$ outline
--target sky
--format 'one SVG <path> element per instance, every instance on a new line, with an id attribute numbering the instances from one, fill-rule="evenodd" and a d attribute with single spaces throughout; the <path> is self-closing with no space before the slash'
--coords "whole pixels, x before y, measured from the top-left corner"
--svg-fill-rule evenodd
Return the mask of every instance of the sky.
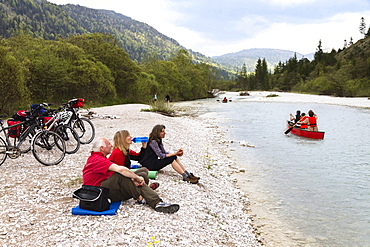
<path id="1" fill-rule="evenodd" d="M 56 4 L 76 4 L 90 8 L 112 10 L 138 21 L 146 23 L 165 35 L 177 41 L 184 47 L 211 57 L 240 51 L 253 48 L 268 48 L 294 51 L 303 55 L 315 52 L 321 39 L 323 51 L 329 52 L 333 49 L 343 48 L 345 39 L 349 42 L 352 37 L 354 43 L 363 37 L 359 30 L 361 17 L 365 18 L 367 30 L 370 26 L 370 0 L 364 0 L 232 0 L 102 0 L 47 0 Z"/>

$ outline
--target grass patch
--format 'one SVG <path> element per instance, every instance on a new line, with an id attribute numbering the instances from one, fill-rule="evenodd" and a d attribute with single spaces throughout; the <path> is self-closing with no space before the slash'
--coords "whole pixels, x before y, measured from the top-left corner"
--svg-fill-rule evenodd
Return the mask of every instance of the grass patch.
<path id="1" fill-rule="evenodd" d="M 150 112 L 154 112 L 159 113 L 163 115 L 174 117 L 175 115 L 175 111 L 172 106 L 168 103 L 163 101 L 157 101 L 154 103 L 150 103 L 150 109 L 141 109 L 141 111 Z"/>
<path id="2" fill-rule="evenodd" d="M 270 94 L 265 97 L 278 97 L 280 95 L 274 94 Z"/>

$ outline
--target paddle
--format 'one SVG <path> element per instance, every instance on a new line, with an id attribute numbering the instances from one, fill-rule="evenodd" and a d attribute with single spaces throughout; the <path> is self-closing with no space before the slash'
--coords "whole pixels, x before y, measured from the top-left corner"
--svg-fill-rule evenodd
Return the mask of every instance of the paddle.
<path id="1" fill-rule="evenodd" d="M 290 128 L 285 131 L 285 134 L 288 134 L 298 123 L 297 121 L 295 124 L 290 127 Z"/>

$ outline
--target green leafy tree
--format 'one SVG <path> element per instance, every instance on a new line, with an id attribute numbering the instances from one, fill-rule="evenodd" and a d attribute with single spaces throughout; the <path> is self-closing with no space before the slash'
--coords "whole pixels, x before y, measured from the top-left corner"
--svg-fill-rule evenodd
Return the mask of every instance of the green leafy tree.
<path id="1" fill-rule="evenodd" d="M 192 57 L 188 51 L 184 50 L 179 50 L 175 56 L 170 60 L 176 65 L 178 69 L 185 81 L 185 84 L 179 86 L 181 94 L 184 99 L 191 99 L 202 98 L 207 96 L 208 86 L 211 79 L 212 71 L 209 65 L 203 64 L 194 64 L 192 61 Z"/>
<path id="2" fill-rule="evenodd" d="M 114 81 L 113 81 L 118 97 L 125 102 L 129 102 L 134 100 L 133 93 L 136 89 L 133 86 L 139 78 L 140 68 L 136 63 L 131 60 L 129 56 L 119 45 L 118 41 L 111 35 L 105 35 L 98 33 L 93 34 L 76 36 L 73 36 L 66 41 L 77 46 L 84 50 L 89 56 L 101 62 L 109 68 Z"/>
<path id="3" fill-rule="evenodd" d="M 79 89 L 82 90 L 81 95 L 86 98 L 93 102 L 98 103 L 109 103 L 110 98 L 115 98 L 116 94 L 116 91 L 113 83 L 113 79 L 110 72 L 109 68 L 100 62 L 94 62 L 90 60 L 86 59 L 77 62 L 75 68 L 71 74 L 79 84 Z"/>
<path id="4" fill-rule="evenodd" d="M 139 78 L 132 86 L 133 89 L 132 92 L 133 93 L 132 98 L 134 102 L 142 102 L 147 103 L 151 101 L 154 94 L 159 91 L 160 86 L 155 77 L 153 74 L 149 74 L 144 72 L 139 73 Z"/>
<path id="5" fill-rule="evenodd" d="M 145 97 L 150 100 L 156 92 L 159 98 L 164 97 L 164 95 L 170 94 L 173 100 L 183 100 L 182 92 L 182 88 L 187 86 L 186 82 L 176 65 L 172 62 L 159 60 L 154 56 L 153 59 L 146 63 L 141 64 L 144 72 L 145 70 L 145 73 L 154 75 L 155 80 L 157 83 L 157 87 L 151 87 L 151 93 Z"/>
<path id="6" fill-rule="evenodd" d="M 153 74 L 158 85 L 158 90 L 151 92 L 151 98 L 156 92 L 159 98 L 164 98 L 165 95 L 170 94 L 172 100 L 187 100 L 205 97 L 207 96 L 207 92 L 212 84 L 214 77 L 211 66 L 202 63 L 200 64 L 194 64 L 190 55 L 186 50 L 181 50 L 172 57 L 170 61 L 161 61 L 156 54 L 146 58 L 146 62 L 141 64 L 142 70 L 149 74 Z"/>
<path id="7" fill-rule="evenodd" d="M 3 45 L 0 45 L 0 104 L 0 112 L 2 113 L 11 114 L 19 106 L 24 104 L 28 102 L 29 93 L 26 86 L 26 76 L 25 72 L 26 68 L 24 68 L 22 64 L 12 53 L 10 48 Z"/>
<path id="8" fill-rule="evenodd" d="M 41 39 L 32 38 L 28 36 L 21 35 L 4 41 L 4 43 L 11 47 L 15 57 L 22 61 L 29 74 L 27 77 L 26 85 L 30 94 L 30 100 L 34 103 L 43 102 L 60 103 L 74 97 L 84 97 L 95 101 L 95 103 L 102 103 L 107 94 L 114 98 L 116 94 L 110 70 L 103 64 L 90 56 L 82 49 L 72 44 L 61 41 L 48 41 Z"/>

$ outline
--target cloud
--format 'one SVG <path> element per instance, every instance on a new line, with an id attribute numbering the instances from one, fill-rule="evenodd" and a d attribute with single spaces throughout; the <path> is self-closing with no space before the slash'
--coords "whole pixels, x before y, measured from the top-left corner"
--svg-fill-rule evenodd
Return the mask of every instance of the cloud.
<path id="1" fill-rule="evenodd" d="M 258 33 L 261 29 L 265 29 L 266 27 L 270 25 L 270 20 L 263 16 L 257 15 L 249 15 L 244 17 L 235 25 L 235 29 L 237 29 L 237 32 L 241 32 L 246 36 L 252 36 L 256 33 Z"/>
<path id="2" fill-rule="evenodd" d="M 197 1 L 193 0 L 137 0 L 133 1 L 111 0 L 50 0 L 59 4 L 71 3 L 98 9 L 108 9 L 128 16 L 138 21 L 146 23 L 165 35 L 176 40 L 185 47 L 209 56 L 216 56 L 251 48 L 273 48 L 291 50 L 304 54 L 314 52 L 320 39 L 324 48 L 328 50 L 342 48 L 345 38 L 348 42 L 351 36 L 355 42 L 361 37 L 358 28 L 362 15 L 368 21 L 367 16 L 370 16 L 370 11 L 364 12 L 363 10 L 369 9 L 369 2 L 365 0 L 353 0 L 349 3 L 345 0 L 326 1 L 308 0 L 262 0 L 257 2 L 249 0 L 212 1 L 208 0 Z"/>
<path id="3" fill-rule="evenodd" d="M 267 2 L 273 5 L 286 6 L 292 6 L 306 4 L 310 4 L 315 2 L 317 0 L 267 0 Z"/>
<path id="4" fill-rule="evenodd" d="M 284 22 L 271 23 L 269 27 L 259 30 L 254 36 L 232 42 L 216 41 L 208 40 L 209 45 L 200 47 L 202 53 L 212 56 L 216 56 L 252 48 L 271 48 L 289 50 L 304 54 L 315 52 L 320 40 L 322 41 L 322 46 L 325 51 L 329 52 L 333 49 L 343 48 L 344 40 L 350 41 L 351 36 L 355 42 L 362 37 L 358 29 L 361 16 L 370 16 L 370 11 L 359 13 L 347 13 L 339 14 L 327 19 L 318 21 L 315 23 L 297 24 Z M 203 44 L 208 43 L 204 39 Z"/>

